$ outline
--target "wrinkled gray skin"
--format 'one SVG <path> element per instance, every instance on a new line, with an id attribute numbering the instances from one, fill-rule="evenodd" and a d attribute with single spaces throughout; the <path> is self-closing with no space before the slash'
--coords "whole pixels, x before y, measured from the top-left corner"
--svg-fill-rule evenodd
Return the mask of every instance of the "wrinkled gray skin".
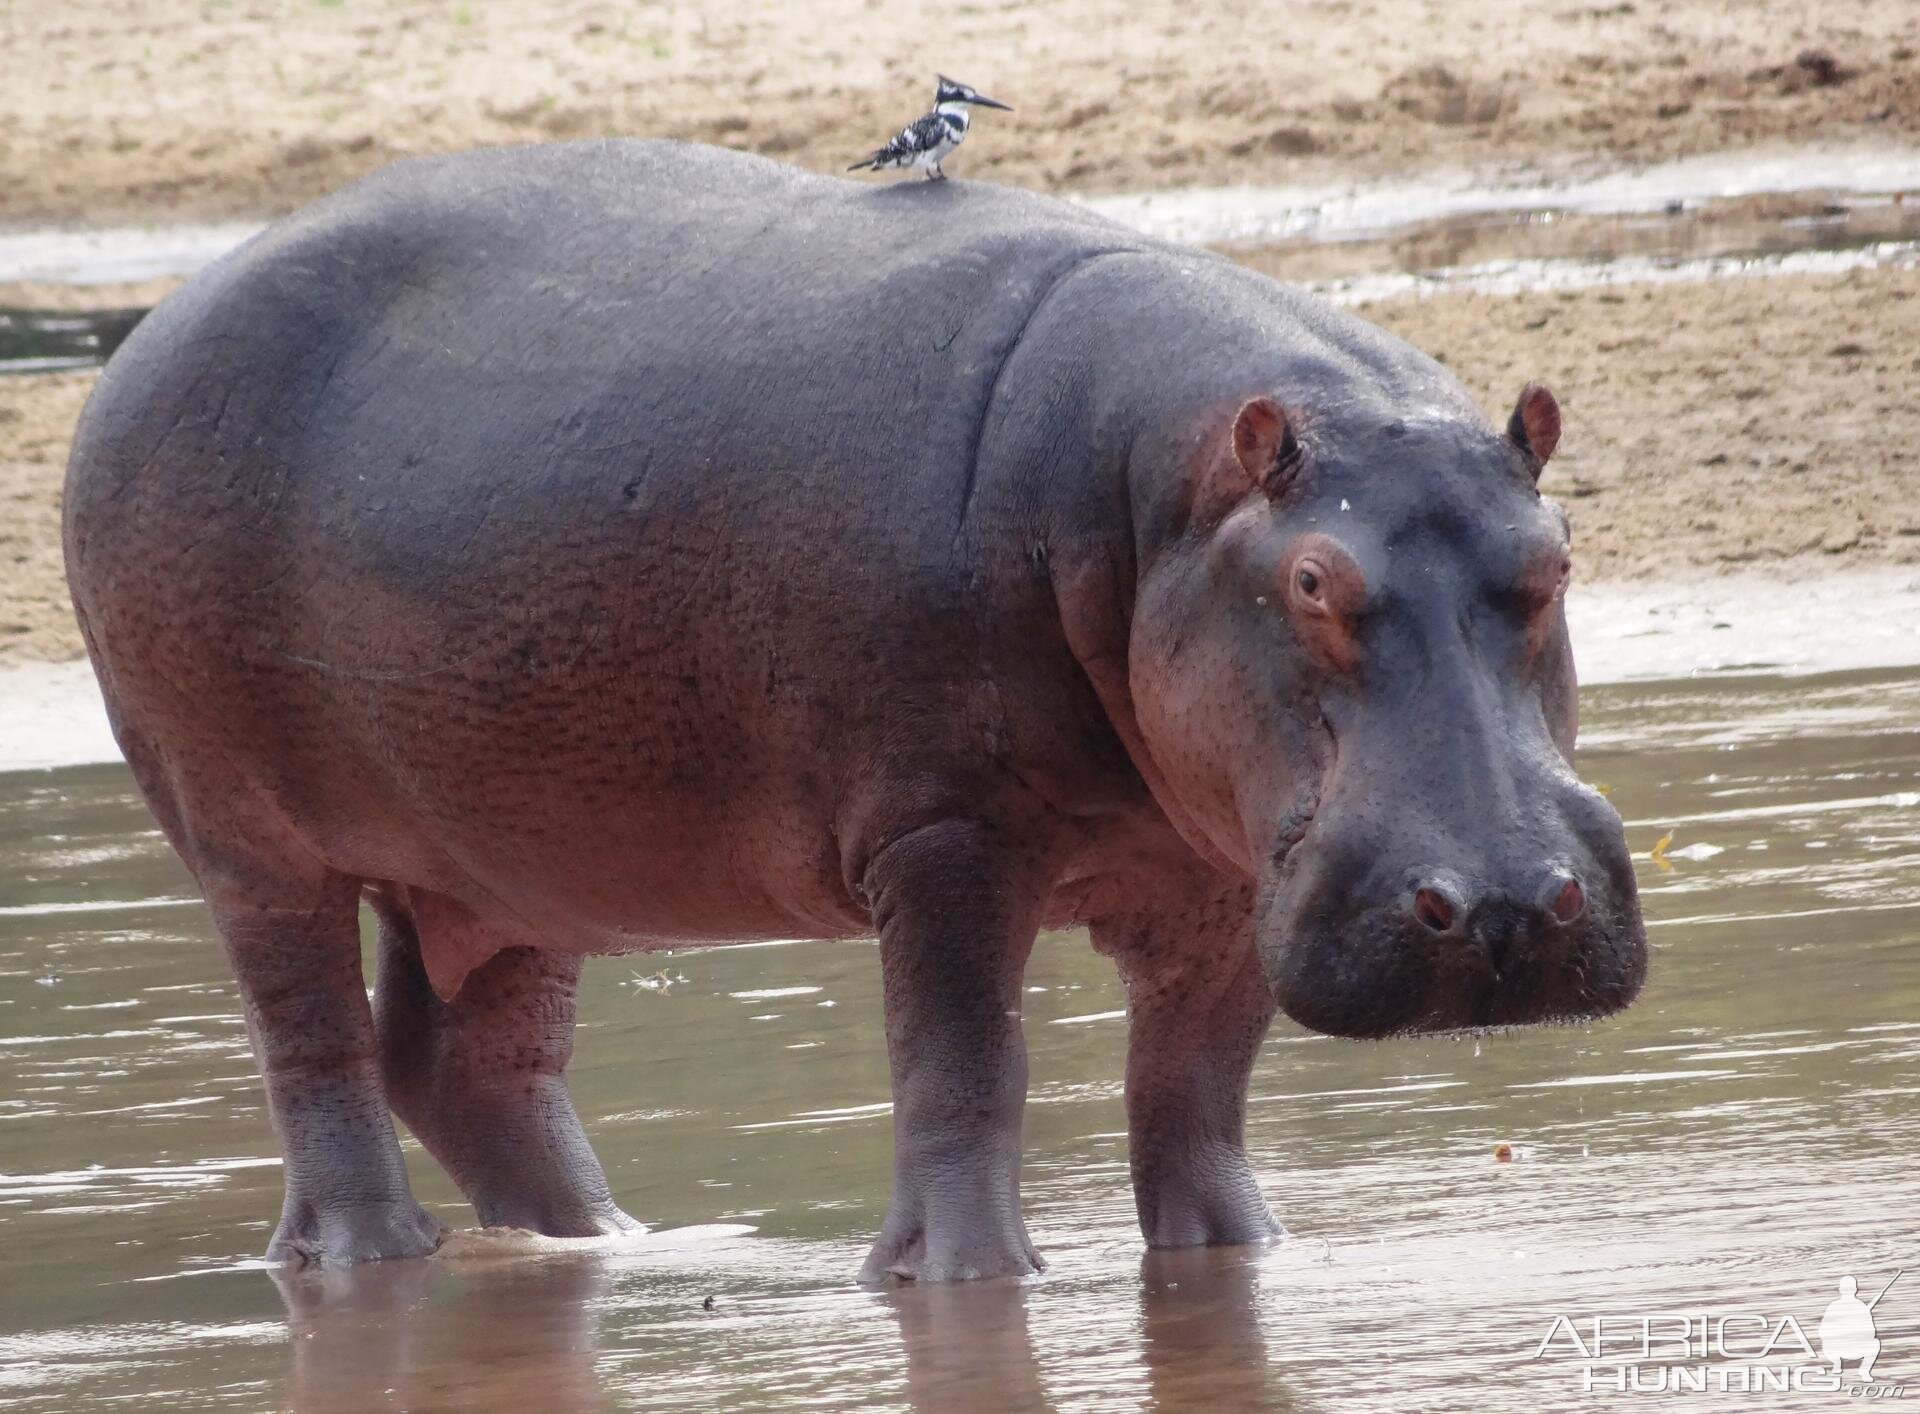
<path id="1" fill-rule="evenodd" d="M 1642 980 L 1645 943 L 1618 817 L 1570 774 L 1575 689 L 1562 615 L 1566 522 L 1534 485 L 1559 427 L 1550 395 L 1532 390 L 1497 432 L 1443 368 L 1381 332 L 1219 259 L 1150 241 L 1063 203 L 962 181 L 871 189 L 693 146 L 609 143 L 468 154 L 396 166 L 279 224 L 166 301 L 113 358 L 79 426 L 66 496 L 66 548 L 77 608 L 121 744 L 162 825 L 202 886 L 239 978 L 285 1164 L 286 1205 L 269 1255 L 336 1263 L 430 1252 L 441 1230 L 410 1195 L 389 1112 L 403 1116 L 487 1221 L 567 1235 L 627 1228 L 566 1096 L 575 979 L 584 954 L 761 937 L 880 935 L 896 1141 L 892 1208 L 863 1275 L 934 1279 L 1030 1273 L 1041 1265 L 1020 1219 L 1021 971 L 1037 928 L 1084 921 L 1126 980 L 1132 1170 L 1145 1237 L 1157 1246 L 1252 1242 L 1277 1232 L 1241 1147 L 1247 1074 L 1276 1005 L 1307 1025 L 1349 1036 L 1598 1016 L 1626 1004 Z M 354 918 L 366 899 L 382 927 L 377 998 L 364 996 Z"/>

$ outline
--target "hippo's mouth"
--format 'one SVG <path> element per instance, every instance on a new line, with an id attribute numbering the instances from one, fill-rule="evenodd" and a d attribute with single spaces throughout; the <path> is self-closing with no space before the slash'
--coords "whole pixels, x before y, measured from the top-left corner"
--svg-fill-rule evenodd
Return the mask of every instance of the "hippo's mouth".
<path id="1" fill-rule="evenodd" d="M 1503 826 L 1489 846 L 1482 823 L 1424 807 L 1421 799 L 1403 799 L 1395 777 L 1350 776 L 1344 751 L 1324 718 L 1308 726 L 1305 756 L 1313 765 L 1297 774 L 1262 855 L 1254 938 L 1279 1009 L 1301 1024 L 1327 1034 L 1364 1038 L 1588 1022 L 1621 1009 L 1635 997 L 1646 973 L 1645 933 L 1618 819 L 1601 799 L 1553 776 L 1528 798 L 1527 817 L 1547 820 L 1547 827 Z"/>
<path id="2" fill-rule="evenodd" d="M 1282 820 L 1271 857 L 1274 867 L 1283 868 L 1293 851 L 1305 838 L 1318 810 L 1318 796 L 1314 795 L 1295 805 Z"/>
<path id="3" fill-rule="evenodd" d="M 1358 1038 L 1496 1031 L 1524 1026 L 1582 1024 L 1618 1011 L 1635 997 L 1645 976 L 1644 928 L 1630 899 L 1599 898 L 1573 926 L 1528 928 L 1516 918 L 1501 939 L 1434 936 L 1403 907 L 1381 902 L 1350 911 L 1328 894 L 1329 880 L 1342 881 L 1348 871 L 1321 856 L 1340 828 L 1308 803 L 1287 816 L 1261 886 L 1256 938 L 1266 976 L 1280 1009 L 1298 1023 L 1325 1034 Z"/>
<path id="4" fill-rule="evenodd" d="M 1318 769 L 1297 784 L 1293 798 L 1278 824 L 1269 853 L 1270 868 L 1283 871 L 1296 847 L 1304 841 L 1318 813 L 1337 758 L 1335 745 L 1330 729 L 1322 718 L 1319 725 L 1324 736 L 1320 745 L 1325 753 Z"/>
<path id="5" fill-rule="evenodd" d="M 1293 890 L 1301 854 L 1300 846 L 1306 842 L 1321 809 L 1323 796 L 1332 773 L 1332 742 L 1330 732 L 1327 738 L 1328 758 L 1323 769 L 1297 783 L 1291 803 L 1279 820 L 1268 851 L 1262 893 L 1266 895 L 1268 911 L 1274 916 L 1284 916 L 1292 912 L 1289 897 Z"/>
<path id="6" fill-rule="evenodd" d="M 1281 1009 L 1298 1023 L 1325 1034 L 1357 1038 L 1487 1032 L 1529 1026 L 1586 1023 L 1620 1010 L 1636 996 L 1645 972 L 1644 936 L 1634 919 L 1623 914 L 1594 917 L 1497 958 L 1477 943 L 1433 945 L 1390 909 L 1374 909 L 1336 921 L 1320 914 L 1296 893 L 1306 850 L 1290 856 L 1268 883 L 1261 937 L 1263 963 Z"/>

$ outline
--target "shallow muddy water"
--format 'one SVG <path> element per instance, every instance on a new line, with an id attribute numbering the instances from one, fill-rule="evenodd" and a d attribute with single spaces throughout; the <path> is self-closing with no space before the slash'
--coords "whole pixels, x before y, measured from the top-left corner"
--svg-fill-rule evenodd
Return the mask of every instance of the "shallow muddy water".
<path id="1" fill-rule="evenodd" d="M 99 309 L 72 313 L 0 308 L 0 373 L 25 374 L 89 367 L 104 363 L 148 311 L 141 309 Z"/>
<path id="2" fill-rule="evenodd" d="M 945 1409 L 1537 1409 L 1591 1404 L 1566 1345 L 1534 1360 L 1554 1316 L 1743 1311 L 1795 1317 L 1811 1335 L 1842 1274 L 1874 1292 L 1920 1247 L 1920 671 L 1620 685 L 1588 691 L 1581 768 L 1621 805 L 1640 864 L 1655 955 L 1646 995 L 1627 1015 L 1591 1028 L 1358 1045 L 1277 1026 L 1254 1079 L 1249 1138 L 1258 1174 L 1293 1238 L 1270 1250 L 1144 1255 L 1131 1212 L 1119 1085 L 1125 1024 L 1112 971 L 1075 933 L 1042 939 L 1028 976 L 1027 1218 L 1052 1267 L 1040 1283 L 868 1293 L 850 1281 L 884 1210 L 890 1138 L 874 947 L 860 943 L 778 945 L 594 962 L 586 985 L 574 1091 L 621 1203 L 655 1230 L 615 1249 L 545 1252 L 463 1231 L 433 1260 L 282 1279 L 252 1265 L 278 1208 L 280 1179 L 234 993 L 204 914 L 117 765 L 0 776 L 0 1408 L 333 1409 L 867 1407 Z M 1920 1386 L 1920 1270 L 1879 1304 L 1880 1376 Z M 418 1192 L 451 1223 L 470 1219 L 439 1172 L 410 1144 Z M 1704 1396 L 1696 1408 L 1826 1408 L 1839 1395 Z M 1647 854 L 1671 830 L 1665 867 Z"/>

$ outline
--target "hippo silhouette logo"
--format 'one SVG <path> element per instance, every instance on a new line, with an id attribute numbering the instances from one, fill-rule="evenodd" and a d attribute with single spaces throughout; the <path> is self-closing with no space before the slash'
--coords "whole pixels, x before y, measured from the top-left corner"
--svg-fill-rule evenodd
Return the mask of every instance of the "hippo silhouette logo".
<path id="1" fill-rule="evenodd" d="M 1858 1377 L 1862 1382 L 1871 1381 L 1871 1369 L 1881 1349 L 1872 1312 L 1874 1308 L 1903 1273 L 1901 1268 L 1870 1301 L 1864 1302 L 1857 1297 L 1857 1283 L 1851 1275 L 1843 1276 L 1838 1283 L 1839 1296 L 1826 1307 L 1818 1328 L 1821 1358 L 1832 1363 L 1837 1376 L 1845 1362 L 1859 1360 Z"/>

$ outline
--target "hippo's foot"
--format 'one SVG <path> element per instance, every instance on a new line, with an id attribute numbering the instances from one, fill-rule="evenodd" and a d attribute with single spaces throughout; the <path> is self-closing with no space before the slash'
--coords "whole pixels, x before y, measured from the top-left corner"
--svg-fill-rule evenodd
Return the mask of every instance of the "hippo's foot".
<path id="1" fill-rule="evenodd" d="M 455 1001 L 440 1000 L 425 973 L 416 921 L 383 898 L 376 1020 L 385 1093 L 389 1103 L 460 1187 L 484 1227 L 517 1228 L 556 1238 L 602 1237 L 645 1230 L 616 1205 L 568 1095 L 564 1074 L 571 1052 L 579 958 L 521 947 L 503 950 L 467 976 Z M 428 896 L 415 894 L 414 908 L 456 930 L 462 921 Z"/>
<path id="2" fill-rule="evenodd" d="M 603 1171 L 587 1141 L 560 1076 L 533 1077 L 520 1084 L 489 1087 L 482 1078 L 467 1078 L 448 1068 L 439 1073 L 440 1087 L 423 1100 L 416 1091 L 390 1088 L 397 1109 L 470 1200 L 481 1226 L 522 1229 L 557 1238 L 601 1237 L 644 1231 L 644 1226 L 615 1205 Z"/>
<path id="3" fill-rule="evenodd" d="M 1285 1235 L 1262 1195 L 1243 1153 L 1237 1149 L 1218 1153 L 1174 1176 L 1137 1175 L 1136 1194 L 1143 1233 L 1151 1248 L 1174 1248 L 1267 1243 Z"/>
<path id="4" fill-rule="evenodd" d="M 940 1282 L 1001 1278 L 1022 1278 L 1036 1275 L 1047 1266 L 1027 1236 L 1022 1225 L 1016 1218 L 1010 1228 L 993 1231 L 929 1231 L 919 1224 L 897 1228 L 890 1218 L 862 1268 L 860 1282 L 874 1286 L 893 1280 Z"/>
<path id="5" fill-rule="evenodd" d="M 597 1193 L 589 1186 L 558 1192 L 513 1191 L 499 1196 L 476 1193 L 473 1198 L 477 1217 L 483 1227 L 522 1229 L 555 1238 L 608 1237 L 645 1232 L 646 1226 L 627 1214 L 606 1197 L 602 1179 Z"/>
<path id="6" fill-rule="evenodd" d="M 986 1278 L 1038 1276 L 1047 1266 L 1029 1239 L 1017 1206 L 1008 1211 L 1003 1205 L 970 1205 L 972 1211 L 927 1215 L 923 1206 L 896 1196 L 873 1250 L 860 1270 L 861 1283 L 880 1285 L 886 1281 L 978 1281 Z"/>
<path id="7" fill-rule="evenodd" d="M 363 1262 L 428 1256 L 439 1247 L 445 1235 L 444 1225 L 409 1198 L 372 1206 L 324 1211 L 290 1196 L 265 1258 L 274 1264 L 343 1266 Z"/>

